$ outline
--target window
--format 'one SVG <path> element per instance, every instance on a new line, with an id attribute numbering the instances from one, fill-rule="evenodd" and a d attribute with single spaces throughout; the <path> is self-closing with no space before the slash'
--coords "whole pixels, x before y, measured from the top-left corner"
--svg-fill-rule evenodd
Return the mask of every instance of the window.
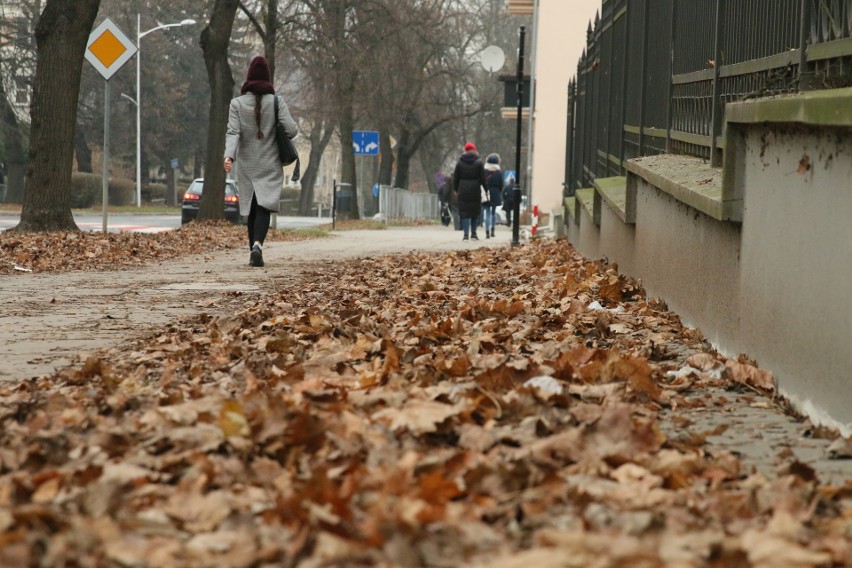
<path id="1" fill-rule="evenodd" d="M 16 38 L 19 43 L 28 43 L 31 35 L 30 30 L 30 23 L 28 19 L 21 16 L 16 19 Z"/>
<path id="2" fill-rule="evenodd" d="M 21 77 L 17 77 L 15 81 L 15 93 L 14 98 L 15 104 L 21 105 L 25 105 L 29 104 L 29 86 L 25 80 Z"/>

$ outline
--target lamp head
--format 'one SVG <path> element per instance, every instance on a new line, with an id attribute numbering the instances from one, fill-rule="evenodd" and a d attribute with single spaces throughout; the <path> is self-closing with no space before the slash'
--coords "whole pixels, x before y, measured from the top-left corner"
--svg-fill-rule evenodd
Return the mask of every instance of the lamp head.
<path id="1" fill-rule="evenodd" d="M 197 22 L 193 19 L 185 19 L 179 23 L 181 24 L 179 25 L 192 25 L 196 23 Z"/>

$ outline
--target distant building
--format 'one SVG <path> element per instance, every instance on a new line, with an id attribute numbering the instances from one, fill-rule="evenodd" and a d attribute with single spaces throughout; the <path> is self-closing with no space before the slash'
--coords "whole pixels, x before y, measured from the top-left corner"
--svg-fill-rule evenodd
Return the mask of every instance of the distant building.
<path id="1" fill-rule="evenodd" d="M 521 177 L 522 183 L 529 185 L 533 201 L 538 203 L 542 211 L 548 212 L 555 207 L 561 207 L 566 157 L 567 85 L 575 72 L 575 62 L 566 60 L 565 40 L 566 22 L 575 17 L 576 8 L 571 7 L 572 2 L 564 0 L 506 0 L 506 10 L 513 15 L 532 15 L 532 30 L 528 30 L 526 51 L 529 55 L 525 65 L 532 77 L 531 91 L 532 119 L 531 131 L 532 139 L 529 150 L 524 157 L 527 163 L 521 165 L 527 175 Z M 510 113 L 513 118 L 516 113 Z"/>
<path id="2" fill-rule="evenodd" d="M 20 5 L 9 5 L 0 3 L 0 79 L 9 100 L 19 120 L 28 121 L 31 95 L 31 80 L 34 73 L 35 59 L 35 44 L 34 31 L 35 15 L 27 14 Z"/>

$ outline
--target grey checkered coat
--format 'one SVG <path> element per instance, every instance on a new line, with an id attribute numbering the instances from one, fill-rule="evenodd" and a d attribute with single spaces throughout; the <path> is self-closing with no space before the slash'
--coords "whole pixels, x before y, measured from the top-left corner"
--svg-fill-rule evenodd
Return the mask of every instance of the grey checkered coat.
<path id="1" fill-rule="evenodd" d="M 280 193 L 283 183 L 283 170 L 279 160 L 274 131 L 274 94 L 263 95 L 261 102 L 261 130 L 264 134 L 263 139 L 258 139 L 256 135 L 258 130 L 255 117 L 255 94 L 248 93 L 232 99 L 230 104 L 224 157 L 230 157 L 236 166 L 241 216 L 247 216 L 250 211 L 252 197 L 256 195 L 258 204 L 266 209 L 277 212 L 279 208 Z M 283 99 L 279 94 L 279 117 L 288 135 L 292 140 L 298 133 L 298 128 Z"/>

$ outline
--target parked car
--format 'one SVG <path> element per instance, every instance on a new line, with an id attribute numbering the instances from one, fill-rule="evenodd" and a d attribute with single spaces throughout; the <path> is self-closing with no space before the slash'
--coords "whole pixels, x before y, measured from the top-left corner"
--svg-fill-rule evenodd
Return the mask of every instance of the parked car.
<path id="1" fill-rule="evenodd" d="M 197 218 L 204 182 L 203 178 L 193 180 L 183 197 L 181 212 L 181 225 L 185 224 Z M 226 180 L 225 188 L 224 207 L 224 214 L 226 219 L 233 223 L 238 223 L 241 221 L 239 208 L 239 198 L 237 193 L 236 182 L 233 180 Z"/>

